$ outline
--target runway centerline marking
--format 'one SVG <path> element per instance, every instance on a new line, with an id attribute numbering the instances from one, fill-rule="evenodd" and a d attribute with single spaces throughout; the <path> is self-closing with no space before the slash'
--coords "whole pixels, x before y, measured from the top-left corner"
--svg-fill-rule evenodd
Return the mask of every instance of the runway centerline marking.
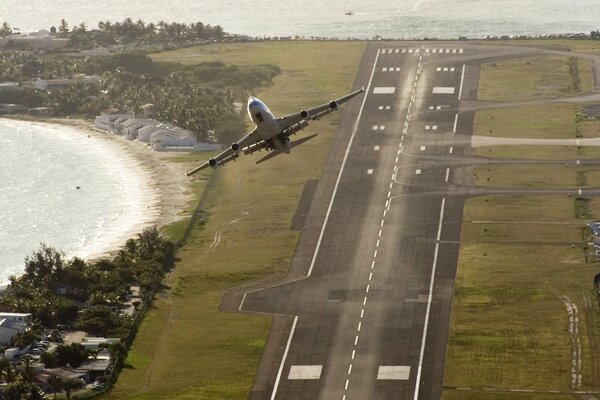
<path id="1" fill-rule="evenodd" d="M 390 208 L 391 204 L 390 200 L 391 196 L 391 191 L 395 181 L 398 168 L 399 157 L 402 151 L 402 142 L 404 139 L 404 133 L 400 139 L 399 148 L 394 163 L 393 173 L 391 175 L 391 179 L 379 231 L 371 264 L 371 271 L 368 277 L 368 281 L 365 288 L 365 295 L 363 301 L 363 305 L 357 327 L 357 333 L 355 337 L 354 344 L 351 355 L 351 360 L 349 364 L 348 373 L 349 378 L 346 381 L 342 398 L 344 400 L 347 398 L 347 392 L 350 382 L 350 373 L 356 354 L 357 347 L 362 326 L 362 320 L 364 316 L 368 297 L 367 296 L 370 290 L 370 286 L 373 281 L 373 273 L 381 242 L 381 238 L 387 212 Z M 411 119 L 411 115 L 410 111 L 412 106 L 415 101 L 417 85 L 422 67 L 422 57 L 420 54 L 416 74 L 413 81 L 413 86 L 410 100 L 406 114 L 403 133 L 407 132 L 408 125 Z M 406 367 L 410 372 L 410 367 L 402 366 L 390 366 L 390 368 L 400 368 L 393 371 L 400 371 L 403 377 L 406 373 Z M 382 130 L 386 127 L 382 125 L 373 125 L 373 130 L 379 130 L 376 126 Z M 371 79 L 376 68 L 374 64 L 372 72 Z M 396 377 L 391 379 L 404 379 Z M 408 52 L 412 52 L 411 48 Z M 438 129 L 436 125 L 434 129 Z"/>

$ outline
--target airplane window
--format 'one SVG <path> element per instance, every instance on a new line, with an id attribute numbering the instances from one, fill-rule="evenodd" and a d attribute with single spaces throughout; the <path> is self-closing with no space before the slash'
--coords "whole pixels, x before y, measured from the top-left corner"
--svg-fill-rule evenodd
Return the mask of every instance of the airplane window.
<path id="1" fill-rule="evenodd" d="M 261 113 L 259 112 L 255 114 L 256 119 L 261 123 L 264 122 L 264 119 Z"/>

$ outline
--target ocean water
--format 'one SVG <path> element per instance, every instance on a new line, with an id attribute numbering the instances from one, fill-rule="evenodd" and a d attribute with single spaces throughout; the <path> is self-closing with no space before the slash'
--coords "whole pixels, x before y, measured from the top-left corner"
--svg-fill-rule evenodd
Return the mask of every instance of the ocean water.
<path id="1" fill-rule="evenodd" d="M 509 35 L 589 32 L 600 28 L 600 0 L 380 0 L 374 1 L 356 0 L 336 1 L 290 0 L 276 2 L 261 0 L 155 0 L 149 1 L 97 0 L 0 0 L 0 22 L 5 21 L 27 32 L 59 24 L 63 17 L 72 26 L 84 22 L 90 27 L 96 27 L 99 20 L 121 21 L 128 16 L 134 20 L 178 22 L 201 22 L 222 25 L 226 31 L 257 36 L 280 36 L 287 35 L 370 38 L 376 35 L 393 38 L 416 38 L 433 37 L 455 39 L 459 36 L 478 38 L 488 35 Z M 345 15 L 350 10 L 354 15 Z"/>
<path id="2" fill-rule="evenodd" d="M 127 236 L 144 224 L 149 222 L 156 216 L 148 212 L 148 206 L 154 206 L 156 202 L 144 171 L 135 159 L 102 138 L 94 137 L 65 126 L 5 120 L 0 119 L 0 281 L 5 281 L 12 274 L 19 274 L 23 269 L 24 257 L 40 247 L 41 242 L 66 252 L 68 256 L 77 255 L 83 257 L 100 255 L 107 249 L 114 248 L 124 242 Z"/>

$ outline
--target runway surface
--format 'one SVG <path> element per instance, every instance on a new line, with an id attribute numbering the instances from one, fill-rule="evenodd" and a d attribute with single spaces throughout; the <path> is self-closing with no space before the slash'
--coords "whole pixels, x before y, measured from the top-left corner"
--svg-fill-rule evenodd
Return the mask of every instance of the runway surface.
<path id="1" fill-rule="evenodd" d="M 354 89 L 364 86 L 366 95 L 344 105 L 343 117 L 322 177 L 316 186 L 313 181 L 306 190 L 299 208 L 304 215 L 295 219 L 295 225 L 302 226 L 302 234 L 287 278 L 282 282 L 228 294 L 223 303 L 223 309 L 276 315 L 269 338 L 249 399 L 436 399 L 440 397 L 464 201 L 466 197 L 485 193 L 485 189 L 469 187 L 457 168 L 487 161 L 472 157 L 470 140 L 477 93 L 480 63 L 535 53 L 539 50 L 455 43 L 418 42 L 414 43 L 371 42 L 366 48 L 354 84 Z M 461 108 L 461 103 L 470 105 L 467 111 Z"/>

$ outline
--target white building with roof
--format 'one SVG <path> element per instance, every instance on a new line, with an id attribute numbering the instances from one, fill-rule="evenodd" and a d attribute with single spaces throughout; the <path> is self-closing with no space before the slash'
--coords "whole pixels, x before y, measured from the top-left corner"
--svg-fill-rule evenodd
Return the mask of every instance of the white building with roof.
<path id="1" fill-rule="evenodd" d="M 28 328 L 31 323 L 32 317 L 32 313 L 0 313 L 0 345 L 10 345 L 12 338 L 17 334 L 24 331 Z"/>
<path id="2" fill-rule="evenodd" d="M 102 130 L 107 131 L 113 131 L 115 121 L 120 118 L 134 118 L 134 113 L 122 111 L 114 108 L 110 108 L 101 112 L 101 114 L 95 118 L 95 127 Z"/>

